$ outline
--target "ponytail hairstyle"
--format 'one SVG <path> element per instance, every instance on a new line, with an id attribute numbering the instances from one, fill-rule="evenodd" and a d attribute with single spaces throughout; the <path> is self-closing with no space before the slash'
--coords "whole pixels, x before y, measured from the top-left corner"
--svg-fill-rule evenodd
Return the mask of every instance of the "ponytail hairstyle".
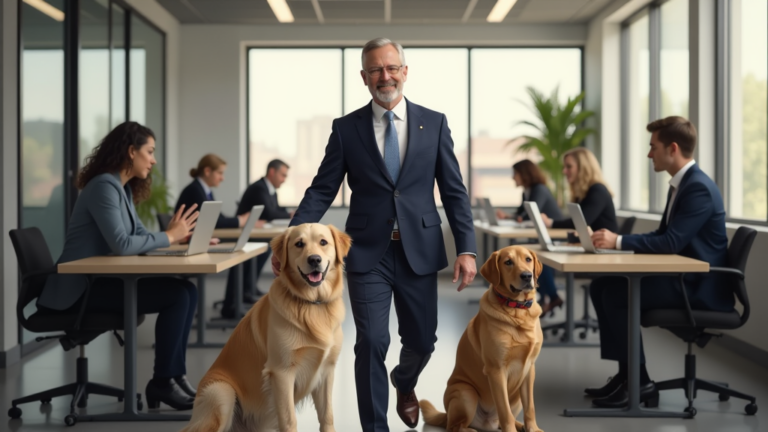
<path id="1" fill-rule="evenodd" d="M 221 165 L 226 165 L 226 161 L 214 154 L 207 154 L 201 158 L 196 168 L 192 168 L 189 173 L 191 177 L 195 178 L 200 176 L 204 174 L 205 168 L 209 168 L 213 171 L 217 170 Z"/>

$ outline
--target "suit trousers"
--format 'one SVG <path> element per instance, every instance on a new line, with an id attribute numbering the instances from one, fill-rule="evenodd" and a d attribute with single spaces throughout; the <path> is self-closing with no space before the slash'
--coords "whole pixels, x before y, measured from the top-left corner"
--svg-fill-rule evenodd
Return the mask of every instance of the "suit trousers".
<path id="1" fill-rule="evenodd" d="M 413 272 L 408 262 L 401 242 L 392 240 L 377 267 L 366 273 L 347 273 L 348 289 L 357 332 L 355 347 L 355 373 L 358 407 L 362 430 L 366 432 L 388 432 L 387 417 L 389 390 L 389 382 L 385 361 L 390 341 L 390 309 L 393 297 L 398 321 L 398 331 L 403 346 L 400 352 L 399 363 L 394 370 L 394 382 L 401 393 L 408 393 L 415 388 L 419 375 L 428 362 L 436 342 L 437 316 L 437 274 L 419 275 Z"/>
<path id="2" fill-rule="evenodd" d="M 196 312 L 197 302 L 197 287 L 188 280 L 169 277 L 152 277 L 139 279 L 137 286 L 137 314 L 158 313 L 155 328 L 155 358 L 153 378 L 169 378 L 186 374 L 186 349 L 192 322 Z M 105 277 L 95 279 L 91 287 L 85 311 L 123 314 L 124 302 L 123 288 L 121 279 Z M 80 301 L 74 307 L 80 308 Z"/>
<path id="3" fill-rule="evenodd" d="M 596 313 L 600 330 L 601 359 L 628 362 L 628 279 L 623 277 L 609 276 L 597 278 L 593 280 L 590 287 L 590 294 Z M 666 276 L 650 276 L 642 279 L 641 286 L 641 312 L 652 309 L 669 308 L 685 308 L 685 302 L 678 277 Z M 641 338 L 641 364 L 645 364 L 645 356 Z"/>

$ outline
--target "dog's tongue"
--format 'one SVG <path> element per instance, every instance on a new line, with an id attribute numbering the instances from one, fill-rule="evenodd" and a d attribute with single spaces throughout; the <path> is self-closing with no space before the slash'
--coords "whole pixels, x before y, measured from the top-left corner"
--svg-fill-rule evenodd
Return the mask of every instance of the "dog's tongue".
<path id="1" fill-rule="evenodd" d="M 320 282 L 322 279 L 322 273 L 318 272 L 313 272 L 309 274 L 308 273 L 307 278 L 312 282 Z"/>

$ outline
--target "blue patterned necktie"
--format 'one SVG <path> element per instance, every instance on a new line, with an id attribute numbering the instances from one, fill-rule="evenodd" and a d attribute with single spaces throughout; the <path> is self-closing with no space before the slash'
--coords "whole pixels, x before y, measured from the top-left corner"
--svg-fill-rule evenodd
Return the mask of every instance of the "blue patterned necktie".
<path id="1" fill-rule="evenodd" d="M 385 133 L 384 158 L 385 165 L 394 183 L 396 184 L 398 180 L 400 169 L 399 142 L 398 141 L 397 131 L 394 122 L 394 113 L 391 111 L 386 111 L 385 116 L 388 120 L 388 124 Z"/>
<path id="2" fill-rule="evenodd" d="M 210 201 L 214 201 L 212 192 L 208 192 L 207 195 L 207 200 Z"/>

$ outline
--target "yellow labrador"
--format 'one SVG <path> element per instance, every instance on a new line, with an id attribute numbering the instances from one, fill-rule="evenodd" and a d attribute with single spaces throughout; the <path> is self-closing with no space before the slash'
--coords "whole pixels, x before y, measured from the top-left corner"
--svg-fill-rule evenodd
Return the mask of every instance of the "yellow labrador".
<path id="1" fill-rule="evenodd" d="M 321 432 L 335 432 L 331 399 L 335 365 L 342 345 L 341 325 L 345 315 L 343 300 L 343 260 L 351 247 L 351 238 L 333 227 L 316 224 L 304 224 L 289 229 L 270 243 L 281 264 L 281 274 L 272 285 L 269 293 L 259 300 L 239 323 L 215 362 L 200 382 L 191 420 L 183 432 L 263 431 L 268 430 L 297 431 L 295 407 L 299 402 L 311 395 L 318 414 Z"/>
<path id="2" fill-rule="evenodd" d="M 533 395 L 535 363 L 541 348 L 543 337 L 539 317 L 542 309 L 535 300 L 536 281 L 543 268 L 535 253 L 521 246 L 512 246 L 493 253 L 481 269 L 481 274 L 492 284 L 481 298 L 479 312 L 470 322 L 458 345 L 455 367 L 449 379 L 444 396 L 444 405 L 448 413 L 440 413 L 427 399 L 419 402 L 426 424 L 444 427 L 451 432 L 464 432 L 486 430 L 541 432 L 536 423 Z M 514 420 L 522 409 L 524 413 L 525 425 Z"/>

